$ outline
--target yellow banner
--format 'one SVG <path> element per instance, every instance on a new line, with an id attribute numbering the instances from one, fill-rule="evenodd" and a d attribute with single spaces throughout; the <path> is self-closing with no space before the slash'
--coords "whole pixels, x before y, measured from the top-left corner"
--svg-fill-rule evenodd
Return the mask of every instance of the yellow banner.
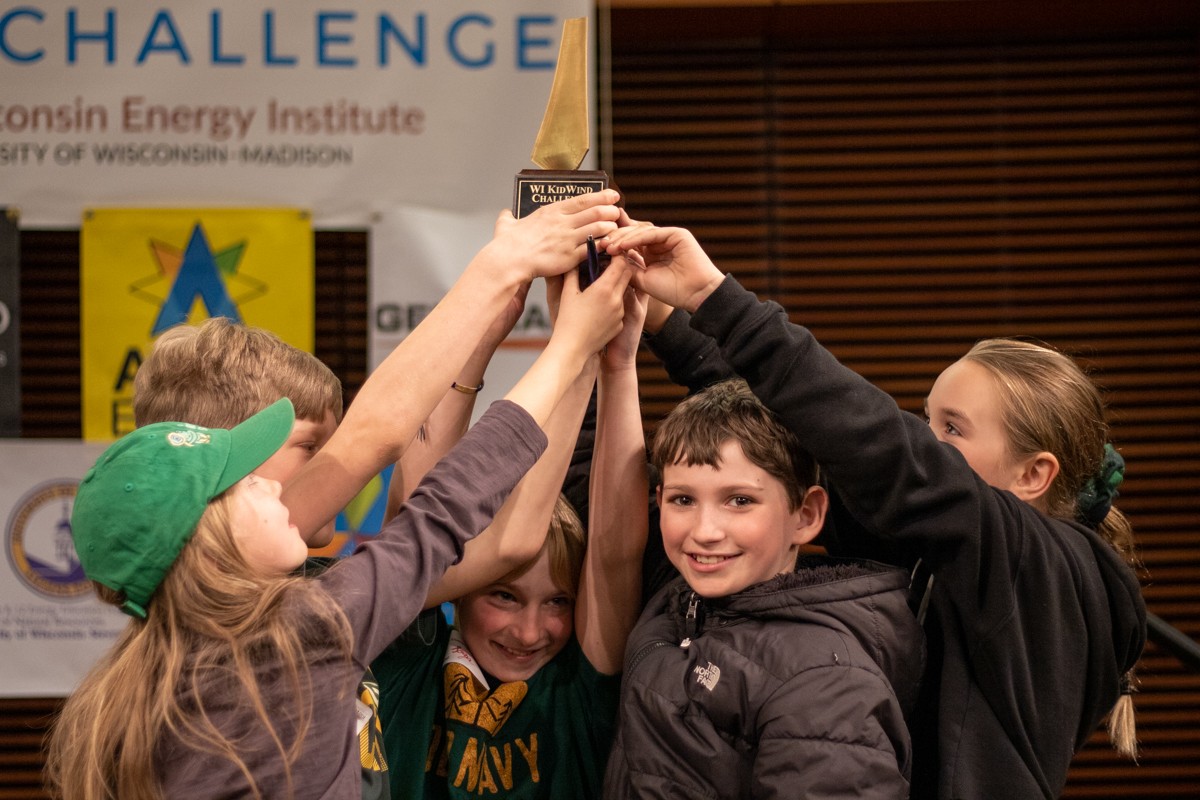
<path id="1" fill-rule="evenodd" d="M 98 209 L 85 212 L 81 233 L 81 334 L 83 439 L 110 440 L 133 430 L 132 397 L 134 375 L 160 333 L 180 323 L 196 324 L 215 316 L 225 316 L 271 331 L 295 347 L 312 353 L 314 344 L 314 254 L 310 213 L 297 209 Z"/>

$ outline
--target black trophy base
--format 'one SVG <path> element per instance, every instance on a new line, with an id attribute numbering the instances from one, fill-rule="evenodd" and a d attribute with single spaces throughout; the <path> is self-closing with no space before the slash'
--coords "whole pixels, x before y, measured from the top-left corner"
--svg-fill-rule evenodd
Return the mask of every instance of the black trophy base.
<path id="1" fill-rule="evenodd" d="M 543 206 L 574 196 L 596 192 L 610 187 L 611 181 L 603 170 L 523 170 L 515 176 L 512 212 L 515 218 L 523 218 Z"/>

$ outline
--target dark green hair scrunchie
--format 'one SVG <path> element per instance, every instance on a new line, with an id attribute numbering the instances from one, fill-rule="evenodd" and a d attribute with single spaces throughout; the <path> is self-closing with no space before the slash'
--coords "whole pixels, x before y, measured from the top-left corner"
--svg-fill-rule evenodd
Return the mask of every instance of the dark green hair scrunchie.
<path id="1" fill-rule="evenodd" d="M 1094 528 L 1100 525 L 1109 512 L 1119 494 L 1118 489 L 1123 481 L 1125 472 L 1125 461 L 1110 443 L 1105 445 L 1104 456 L 1100 470 L 1088 480 L 1080 491 L 1077 500 L 1078 515 L 1080 519 Z"/>

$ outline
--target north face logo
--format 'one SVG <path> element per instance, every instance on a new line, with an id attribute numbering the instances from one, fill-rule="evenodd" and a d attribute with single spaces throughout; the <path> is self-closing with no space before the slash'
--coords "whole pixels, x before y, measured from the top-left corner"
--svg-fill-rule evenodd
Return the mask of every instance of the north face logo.
<path id="1" fill-rule="evenodd" d="M 719 667 L 709 662 L 706 667 L 696 666 L 693 671 L 698 682 L 711 692 L 714 690 L 720 678 L 721 671 Z"/>

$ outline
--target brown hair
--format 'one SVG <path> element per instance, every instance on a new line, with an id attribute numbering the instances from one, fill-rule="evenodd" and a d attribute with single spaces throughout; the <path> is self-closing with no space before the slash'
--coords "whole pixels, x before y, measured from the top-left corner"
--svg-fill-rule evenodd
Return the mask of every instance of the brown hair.
<path id="1" fill-rule="evenodd" d="M 339 379 L 316 357 L 286 343 L 269 331 L 244 325 L 223 317 L 214 317 L 197 326 L 178 325 L 163 333 L 135 375 L 133 406 L 136 426 L 165 421 L 183 421 L 208 427 L 231 428 L 284 396 L 292 401 L 298 419 L 321 421 L 329 410 L 339 423 L 343 412 L 342 388 Z"/>
<path id="2" fill-rule="evenodd" d="M 506 583 L 517 580 L 531 569 L 545 552 L 549 555 L 551 578 L 557 587 L 575 599 L 586 549 L 586 536 L 581 522 L 571 503 L 560 493 L 555 504 L 544 544 L 538 554 L 500 579 L 497 583 Z"/>
<path id="3" fill-rule="evenodd" d="M 1102 469 L 1109 436 L 1103 401 L 1097 386 L 1072 358 L 1048 346 L 1028 341 L 1004 338 L 979 341 L 963 358 L 982 366 L 994 377 L 1010 454 L 1018 458 L 1046 451 L 1058 458 L 1060 470 L 1046 495 L 1047 513 L 1057 518 L 1080 521 L 1079 495 Z M 1134 568 L 1139 568 L 1132 528 L 1125 515 L 1113 506 L 1096 527 L 1098 533 Z M 1109 716 L 1109 735 L 1118 750 L 1136 759 L 1136 733 L 1131 695 L 1125 691 Z M 1130 687 L 1135 681 L 1131 670 L 1123 679 L 1123 684 Z"/>
<path id="4" fill-rule="evenodd" d="M 704 465 L 719 468 L 721 447 L 728 441 L 735 441 L 740 445 L 747 459 L 780 481 L 785 487 L 791 512 L 801 505 L 806 489 L 818 481 L 817 467 L 811 456 L 801 448 L 796 436 L 751 392 L 744 380 L 734 379 L 715 384 L 679 403 L 657 427 L 653 438 L 652 462 L 660 474 L 665 467 L 673 464 Z"/>
<path id="5" fill-rule="evenodd" d="M 49 733 L 46 775 L 51 796 L 76 800 L 161 799 L 155 757 L 164 740 L 175 736 L 185 747 L 226 757 L 240 768 L 256 798 L 263 796 L 236 742 L 226 737 L 208 716 L 205 703 L 213 697 L 214 678 L 222 693 L 220 705 L 231 704 L 230 693 L 262 729 L 269 731 L 289 778 L 312 720 L 313 688 L 308 669 L 312 649 L 333 650 L 340 658 L 350 658 L 351 629 L 342 611 L 318 583 L 302 578 L 265 575 L 253 569 L 241 555 L 233 540 L 226 493 L 210 503 L 193 536 L 157 590 L 145 620 L 131 620 L 115 645 L 91 671 L 67 701 Z M 285 710 L 266 707 L 263 680 L 282 680 L 293 703 Z M 117 605 L 124 599 L 116 592 L 94 583 L 102 600 Z M 258 669 L 264 662 L 274 666 L 269 675 Z"/>

